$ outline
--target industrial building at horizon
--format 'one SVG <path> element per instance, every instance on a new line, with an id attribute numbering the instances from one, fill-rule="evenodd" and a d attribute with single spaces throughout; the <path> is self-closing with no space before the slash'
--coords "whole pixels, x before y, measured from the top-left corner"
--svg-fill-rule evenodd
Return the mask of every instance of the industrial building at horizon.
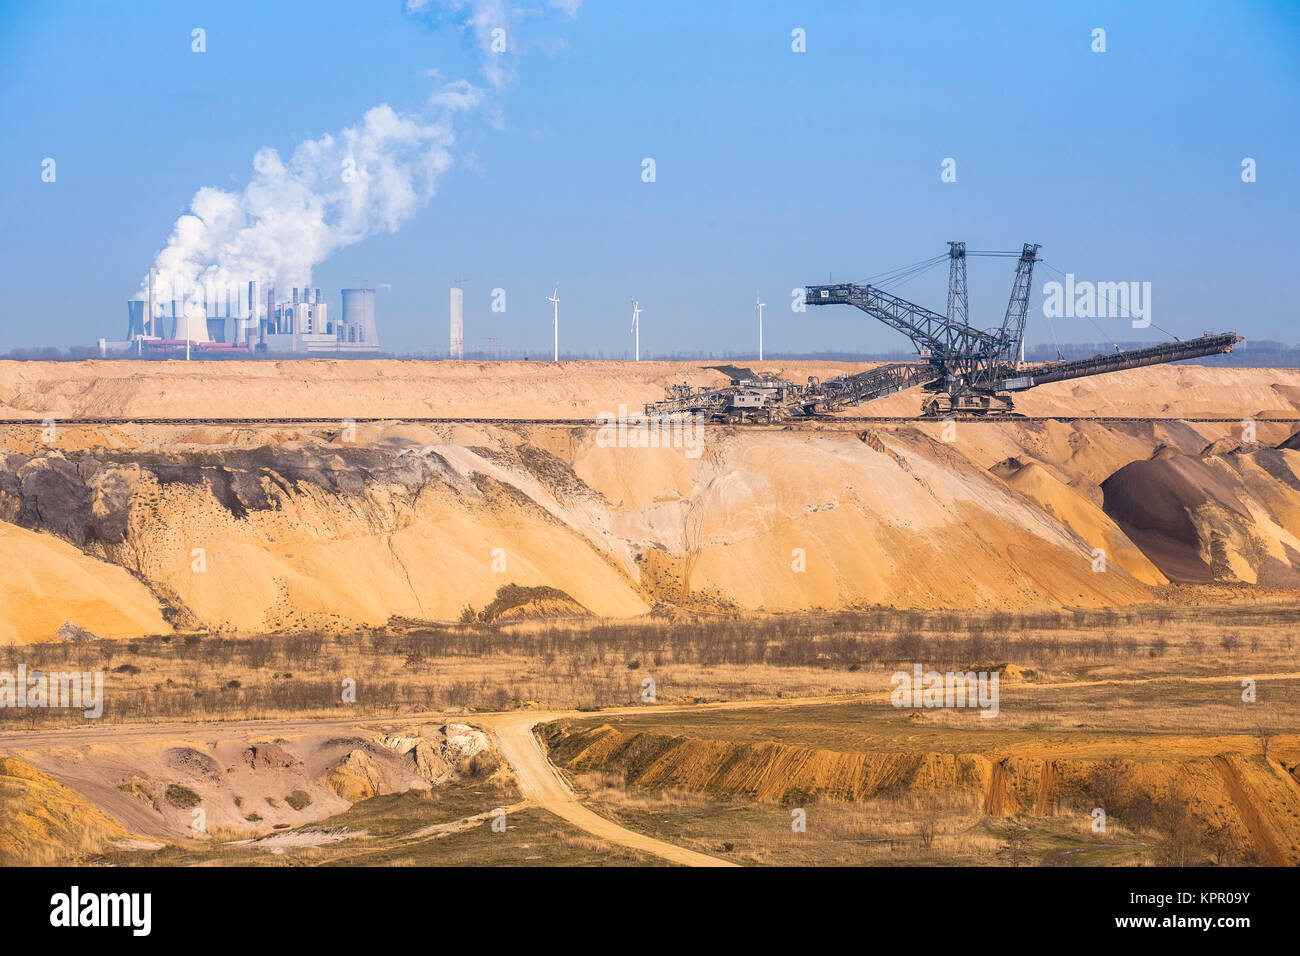
<path id="1" fill-rule="evenodd" d="M 380 346 L 375 317 L 375 289 L 341 289 L 342 309 L 338 319 L 321 296 L 320 288 L 292 287 L 290 299 L 278 300 L 274 285 L 267 292 L 264 303 L 259 298 L 256 280 L 218 290 L 205 284 L 201 301 L 184 295 L 163 299 L 157 295 L 157 269 L 151 269 L 144 296 L 127 299 L 128 323 L 125 339 L 99 338 L 97 345 L 101 357 L 249 357 L 261 354 L 289 354 L 327 356 L 379 354 Z M 450 290 L 448 359 L 465 359 L 464 291 L 459 278 Z M 558 361 L 558 298 L 552 295 L 555 348 L 554 361 Z M 639 355 L 640 310 L 634 301 L 633 333 L 637 335 L 637 359 Z M 484 336 L 499 359 L 498 339 L 494 336 Z"/>
<path id="2" fill-rule="evenodd" d="M 125 340 L 99 339 L 100 355 L 127 354 L 142 356 L 198 355 L 204 358 L 265 353 L 286 354 L 376 354 L 380 348 L 375 317 L 375 289 L 342 289 L 342 315 L 334 319 L 319 289 L 293 287 L 290 299 L 278 300 L 274 286 L 269 287 L 264 304 L 259 301 L 256 281 L 248 281 L 246 297 L 242 286 L 225 289 L 223 313 L 219 294 L 213 294 L 205 287 L 202 301 L 186 304 L 173 296 L 169 309 L 156 295 L 156 270 L 151 269 L 145 297 L 128 299 L 128 327 Z"/>

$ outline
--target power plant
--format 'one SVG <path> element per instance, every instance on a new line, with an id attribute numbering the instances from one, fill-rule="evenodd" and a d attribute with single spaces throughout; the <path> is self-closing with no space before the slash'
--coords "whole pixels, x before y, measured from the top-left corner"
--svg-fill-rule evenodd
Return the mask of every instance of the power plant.
<path id="1" fill-rule="evenodd" d="M 915 275 L 949 259 L 948 312 L 944 316 L 867 284 L 814 285 L 805 287 L 805 305 L 850 304 L 909 337 L 923 362 L 893 364 L 823 382 L 811 378 L 802 386 L 748 370 L 730 368 L 732 379 L 728 387 L 692 389 L 686 385 L 668 387 L 665 400 L 645 405 L 647 415 L 693 413 L 717 421 L 737 423 L 772 422 L 833 412 L 916 387 L 924 388 L 921 415 L 1012 413 L 1012 393 L 1049 383 L 1228 352 L 1242 339 L 1232 332 L 1206 333 L 1195 339 L 1053 363 L 1027 364 L 1022 359 L 1032 273 L 1040 245 L 1025 243 L 1019 253 L 1012 291 L 1000 329 L 981 330 L 968 324 L 966 261 L 968 255 L 1015 256 L 1015 252 L 967 252 L 965 242 L 949 242 L 949 253 L 887 273 L 892 278 Z"/>
<path id="2" fill-rule="evenodd" d="M 292 287 L 289 298 L 278 299 L 274 285 L 267 290 L 265 301 L 260 303 L 256 282 L 247 282 L 246 295 L 241 287 L 226 287 L 223 295 L 205 287 L 201 300 L 184 302 L 171 297 L 169 307 L 156 299 L 156 270 L 151 269 L 144 298 L 127 300 L 128 326 L 124 341 L 99 340 L 100 354 L 123 353 L 141 356 L 197 355 L 204 357 L 260 353 L 317 354 L 377 354 L 380 346 L 375 322 L 375 289 L 342 289 L 342 316 L 334 317 L 318 288 Z"/>
<path id="3" fill-rule="evenodd" d="M 299 353 L 376 353 L 380 349 L 375 320 L 375 289 L 342 289 L 342 316 L 336 321 L 331 319 L 327 304 L 321 300 L 321 289 L 293 288 L 290 299 L 277 302 L 276 291 L 273 286 L 267 293 L 266 318 L 260 325 L 255 351 Z"/>

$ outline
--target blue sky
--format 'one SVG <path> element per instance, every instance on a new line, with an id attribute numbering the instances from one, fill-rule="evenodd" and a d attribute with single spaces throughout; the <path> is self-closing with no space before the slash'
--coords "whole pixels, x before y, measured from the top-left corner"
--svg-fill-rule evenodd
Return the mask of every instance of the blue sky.
<path id="1" fill-rule="evenodd" d="M 380 335 L 392 351 L 445 350 L 449 283 L 465 277 L 467 349 L 494 335 L 503 349 L 549 352 L 551 285 L 560 282 L 562 348 L 618 356 L 629 351 L 630 296 L 642 302 L 642 352 L 753 350 L 756 344 L 754 294 L 763 295 L 769 351 L 883 350 L 906 345 L 895 333 L 849 308 L 790 310 L 792 287 L 827 279 L 859 279 L 944 252 L 950 238 L 989 250 L 1040 242 L 1047 263 L 1090 280 L 1152 282 L 1154 323 L 1179 335 L 1231 328 L 1250 338 L 1299 339 L 1294 284 L 1300 141 L 1300 4 L 969 3 L 948 8 L 877 3 L 584 3 L 575 18 L 551 9 L 512 26 L 512 81 L 494 90 L 483 76 L 484 53 L 455 17 L 409 16 L 401 1 L 4 3 L 0 24 L 0 280 L 5 286 L 0 349 L 89 343 L 125 332 L 125 305 L 199 186 L 242 190 L 256 150 L 271 146 L 287 157 L 299 142 L 354 125 L 374 105 L 418 112 L 439 83 L 463 78 L 488 88 L 484 107 L 455 117 L 454 166 L 438 179 L 436 194 L 395 233 L 384 232 L 330 254 L 312 274 L 332 304 L 343 286 L 377 286 Z M 1041 288 L 1055 273 L 1038 270 L 1028 342 L 1155 339 L 1121 319 L 1044 321 Z M 1010 261 L 971 260 L 971 314 L 976 325 L 998 324 L 1010 289 Z M 898 291 L 942 311 L 942 268 Z M 506 289 L 507 312 L 490 312 L 491 289 Z M 1242 158 L 1257 160 L 1257 182 L 1241 182 Z M 191 52 L 192 28 L 206 30 L 207 53 Z M 940 182 L 941 161 L 956 159 L 957 182 Z M 57 160 L 57 182 L 41 182 L 43 158 Z M 1091 52 L 1091 31 L 1105 28 L 1107 52 Z M 792 29 L 806 31 L 807 52 L 791 52 Z M 655 159 L 656 182 L 642 182 L 642 158 Z"/>

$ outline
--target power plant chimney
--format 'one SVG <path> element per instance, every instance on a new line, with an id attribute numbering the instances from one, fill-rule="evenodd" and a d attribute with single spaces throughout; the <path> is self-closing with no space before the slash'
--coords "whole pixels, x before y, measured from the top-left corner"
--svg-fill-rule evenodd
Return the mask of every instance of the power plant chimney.
<path id="1" fill-rule="evenodd" d="M 298 287 L 292 287 L 292 302 L 294 306 L 297 306 L 299 299 L 299 291 Z"/>
<path id="2" fill-rule="evenodd" d="M 273 285 L 268 288 L 267 307 L 267 315 L 265 321 L 260 326 L 260 332 L 259 341 L 264 344 L 265 342 L 266 327 L 270 322 L 274 311 L 275 301 L 275 289 Z"/>
<path id="3" fill-rule="evenodd" d="M 151 267 L 149 273 L 147 303 L 147 313 L 141 329 L 142 334 L 146 333 L 151 335 L 155 335 L 154 326 L 155 321 L 154 312 L 154 298 L 156 269 Z"/>
<path id="4" fill-rule="evenodd" d="M 251 347 L 252 343 L 253 327 L 257 322 L 257 316 L 258 308 L 256 290 L 256 281 L 254 280 L 248 282 L 248 296 L 249 310 L 248 319 L 245 326 L 245 334 L 244 338 L 245 344 Z"/>

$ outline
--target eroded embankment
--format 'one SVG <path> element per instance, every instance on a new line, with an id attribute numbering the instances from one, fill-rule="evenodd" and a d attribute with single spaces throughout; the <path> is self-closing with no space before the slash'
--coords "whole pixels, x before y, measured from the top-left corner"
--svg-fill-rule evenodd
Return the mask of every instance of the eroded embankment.
<path id="1" fill-rule="evenodd" d="M 500 757 L 485 734 L 465 724 L 449 723 L 442 725 L 413 725 L 396 734 L 355 731 L 310 733 L 288 739 L 212 731 L 175 737 L 138 735 L 123 741 L 112 739 L 27 748 L 19 744 L 0 756 L 0 866 L 82 862 L 136 837 L 165 843 L 214 838 L 251 838 L 322 820 L 374 796 L 438 789 L 461 780 L 505 779 Z"/>
<path id="2" fill-rule="evenodd" d="M 790 612 L 870 606 L 937 608 L 1103 607 L 1149 602 L 1169 583 L 1226 582 L 1277 588 L 1300 587 L 1300 455 L 1288 426 L 1261 424 L 1254 444 L 1225 439 L 1230 425 L 1171 423 L 1034 422 L 960 423 L 950 437 L 939 422 L 854 429 L 707 429 L 698 447 L 632 447 L 588 429 L 383 423 L 346 428 L 59 428 L 47 443 L 29 426 L 0 429 L 0 561 L 17 570 L 0 581 L 0 643 L 53 640 L 70 625 L 98 636 L 126 637 L 182 627 L 251 632 L 380 626 L 392 619 L 449 622 L 490 607 L 505 585 L 551 589 L 555 600 L 535 614 L 635 617 L 660 604 L 732 612 Z"/>
<path id="3" fill-rule="evenodd" d="M 556 723 L 540 729 L 554 765 L 571 772 L 601 771 L 622 774 L 628 785 L 648 789 L 682 788 L 716 797 L 771 801 L 812 800 L 864 801 L 905 791 L 963 790 L 980 794 L 984 813 L 990 816 L 1045 815 L 1102 808 L 1130 827 L 1159 826 L 1170 809 L 1195 822 L 1199 839 L 1237 847 L 1270 865 L 1300 865 L 1300 790 L 1295 763 L 1238 752 L 1165 759 L 1104 759 L 1071 757 L 1065 747 L 1059 757 L 1001 754 L 879 751 L 850 754 L 770 742 L 746 743 L 644 733 L 624 733 L 607 724 L 584 729 Z"/>
<path id="4" fill-rule="evenodd" d="M 25 762 L 6 756 L 0 756 L 0 819 L 0 866 L 66 864 L 102 851 L 112 841 L 126 838 L 127 831 L 78 793 Z"/>

